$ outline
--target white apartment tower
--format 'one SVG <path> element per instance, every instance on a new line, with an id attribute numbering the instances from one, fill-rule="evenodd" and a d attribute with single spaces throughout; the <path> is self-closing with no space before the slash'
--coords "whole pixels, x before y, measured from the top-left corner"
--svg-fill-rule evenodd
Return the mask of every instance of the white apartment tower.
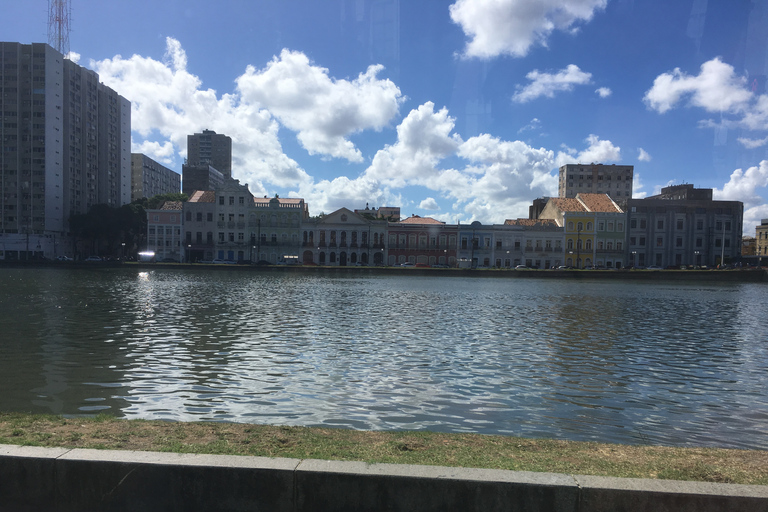
<path id="1" fill-rule="evenodd" d="M 96 203 L 118 207 L 131 201 L 130 143 L 130 102 L 99 82 L 98 75 L 66 59 L 49 45 L 42 43 L 23 44 L 12 42 L 0 42 L 0 185 L 0 259 L 52 258 L 61 254 L 71 254 L 67 220 L 74 214 L 85 213 Z"/>
<path id="2" fill-rule="evenodd" d="M 558 194 L 560 198 L 572 198 L 581 193 L 590 193 L 607 194 L 615 201 L 623 201 L 631 198 L 633 189 L 633 173 L 634 167 L 630 165 L 607 165 L 590 163 L 592 164 L 569 164 L 559 167 L 559 181 Z"/>

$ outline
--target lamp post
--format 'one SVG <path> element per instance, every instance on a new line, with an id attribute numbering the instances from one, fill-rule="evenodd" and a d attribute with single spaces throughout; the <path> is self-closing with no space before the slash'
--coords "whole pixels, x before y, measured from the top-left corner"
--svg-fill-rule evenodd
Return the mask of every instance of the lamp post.
<path id="1" fill-rule="evenodd" d="M 580 242 L 580 233 L 582 229 L 582 224 L 580 221 L 577 225 L 577 254 L 576 267 L 581 269 L 580 254 L 581 245 Z"/>
<path id="2" fill-rule="evenodd" d="M 695 260 L 695 266 L 700 266 L 700 251 L 696 250 L 695 252 L 694 250 Z"/>
<path id="3" fill-rule="evenodd" d="M 634 267 L 638 266 L 636 264 L 636 257 L 637 251 L 631 251 L 632 257 L 632 266 Z"/>

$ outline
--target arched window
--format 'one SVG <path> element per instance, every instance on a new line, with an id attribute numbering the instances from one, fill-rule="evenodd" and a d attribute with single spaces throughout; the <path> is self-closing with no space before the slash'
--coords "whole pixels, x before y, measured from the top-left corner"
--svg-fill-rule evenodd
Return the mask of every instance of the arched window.
<path id="1" fill-rule="evenodd" d="M 567 249 L 573 249 L 574 246 L 573 239 L 569 238 L 567 241 Z"/>
<path id="2" fill-rule="evenodd" d="M 577 230 L 580 231 L 584 230 L 583 229 L 583 224 L 582 222 L 578 222 L 577 226 Z"/>
<path id="3" fill-rule="evenodd" d="M 579 239 L 577 243 L 577 247 L 580 251 L 583 247 L 583 240 Z"/>
<path id="4" fill-rule="evenodd" d="M 586 242 L 585 247 L 586 245 L 586 250 L 591 250 L 592 248 L 592 241 L 591 239 L 587 239 Z"/>
<path id="5" fill-rule="evenodd" d="M 573 231 L 574 227 L 574 223 L 573 222 L 569 222 L 567 227 L 569 231 Z"/>
<path id="6" fill-rule="evenodd" d="M 587 222 L 586 227 L 587 230 L 590 231 L 591 231 L 593 226 L 592 223 L 593 222 Z"/>

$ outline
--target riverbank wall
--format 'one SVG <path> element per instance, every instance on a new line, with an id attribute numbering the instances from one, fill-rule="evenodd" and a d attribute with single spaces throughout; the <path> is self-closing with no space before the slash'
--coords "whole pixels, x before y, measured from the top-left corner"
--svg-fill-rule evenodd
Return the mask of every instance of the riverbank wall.
<path id="1" fill-rule="evenodd" d="M 768 486 L 759 486 L 661 480 L 628 479 L 530 472 L 295 459 L 32 447 L 0 445 L 0 511 L 123 511 L 208 510 L 231 511 L 442 511 L 451 510 L 487 512 L 516 510 L 557 512 L 680 511 L 700 512 L 719 511 L 768 512 Z"/>
<path id="2" fill-rule="evenodd" d="M 627 280 L 636 281 L 746 283 L 768 282 L 768 270 L 759 268 L 722 270 L 589 270 L 480 269 L 401 267 L 333 266 L 275 265 L 264 266 L 225 264 L 203 264 L 132 262 L 44 262 L 0 261 L 0 268 L 25 268 L 34 267 L 88 269 L 135 268 L 143 271 L 160 269 L 177 270 L 187 269 L 238 272 L 270 272 L 304 274 L 396 275 L 423 276 L 524 279 L 599 280 Z"/>

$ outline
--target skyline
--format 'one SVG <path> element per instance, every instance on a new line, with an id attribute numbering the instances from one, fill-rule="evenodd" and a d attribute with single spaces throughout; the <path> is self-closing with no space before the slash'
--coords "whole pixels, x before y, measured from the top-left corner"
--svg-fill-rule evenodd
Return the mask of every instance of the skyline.
<path id="1" fill-rule="evenodd" d="M 415 214 L 449 222 L 503 223 L 504 219 L 526 217 L 533 198 L 557 195 L 557 167 L 569 162 L 635 165 L 634 198 L 652 195 L 668 184 L 691 183 L 700 188 L 714 188 L 715 199 L 744 201 L 744 234 L 753 236 L 755 225 L 768 216 L 768 94 L 764 91 L 768 64 L 768 5 L 749 1 L 691 0 L 669 5 L 657 0 L 641 3 L 628 0 L 495 1 L 459 0 L 450 3 L 428 0 L 412 5 L 394 0 L 333 0 L 320 5 L 305 0 L 259 2 L 257 9 L 242 1 L 108 4 L 73 0 L 70 42 L 73 60 L 99 74 L 101 81 L 132 102 L 132 152 L 141 152 L 180 173 L 188 135 L 208 129 L 233 137 L 233 177 L 248 185 L 253 194 L 303 197 L 314 216 L 342 207 L 400 206 L 404 216 Z M 3 40 L 26 43 L 46 41 L 46 1 L 4 6 Z"/>

